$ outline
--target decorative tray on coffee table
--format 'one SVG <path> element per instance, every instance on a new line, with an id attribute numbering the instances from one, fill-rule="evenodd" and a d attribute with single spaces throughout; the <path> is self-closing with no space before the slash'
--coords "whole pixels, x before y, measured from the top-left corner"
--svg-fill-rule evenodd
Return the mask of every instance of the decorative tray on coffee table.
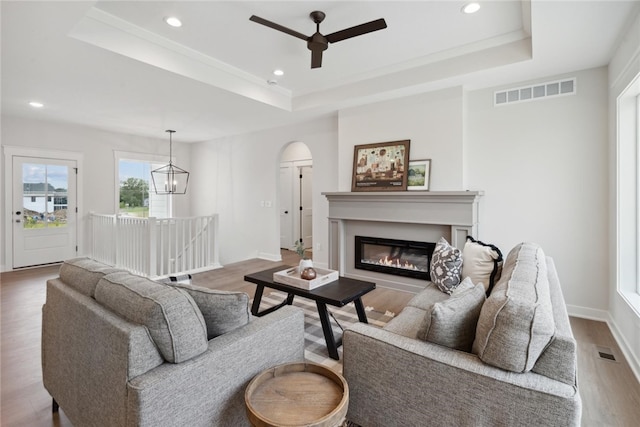
<path id="1" fill-rule="evenodd" d="M 337 271 L 313 267 L 316 272 L 316 277 L 310 280 L 302 279 L 297 267 L 293 267 L 273 273 L 273 278 L 274 282 L 288 285 L 308 290 L 311 290 L 332 282 L 338 280 L 339 276 L 338 271 Z"/>

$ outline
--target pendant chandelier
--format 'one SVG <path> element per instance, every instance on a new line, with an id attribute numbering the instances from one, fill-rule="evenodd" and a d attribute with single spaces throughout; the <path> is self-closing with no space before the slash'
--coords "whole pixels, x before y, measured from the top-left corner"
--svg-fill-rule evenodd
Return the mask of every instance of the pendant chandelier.
<path id="1" fill-rule="evenodd" d="M 189 172 L 188 172 L 172 163 L 172 134 L 176 132 L 175 130 L 166 130 L 170 136 L 170 149 L 169 164 L 161 167 L 152 171 L 151 172 L 155 193 L 159 195 L 176 194 L 186 194 L 189 177 Z"/>

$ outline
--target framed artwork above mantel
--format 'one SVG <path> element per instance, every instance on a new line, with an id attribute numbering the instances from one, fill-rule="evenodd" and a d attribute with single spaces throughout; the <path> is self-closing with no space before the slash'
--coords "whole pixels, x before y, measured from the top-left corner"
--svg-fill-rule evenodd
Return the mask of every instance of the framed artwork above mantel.
<path id="1" fill-rule="evenodd" d="M 354 158 L 352 184 L 352 191 L 407 191 L 407 167 L 409 163 L 409 156 L 410 140 L 397 141 L 358 145 L 354 146 Z"/>
<path id="2" fill-rule="evenodd" d="M 413 160 L 409 161 L 409 166 L 407 170 L 408 181 L 407 188 L 408 190 L 429 191 L 430 179 L 431 159 L 424 159 L 422 160 Z"/>

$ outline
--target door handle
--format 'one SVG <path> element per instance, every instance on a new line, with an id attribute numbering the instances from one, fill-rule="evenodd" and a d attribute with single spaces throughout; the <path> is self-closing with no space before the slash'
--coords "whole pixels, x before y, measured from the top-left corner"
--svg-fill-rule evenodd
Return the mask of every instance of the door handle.
<path id="1" fill-rule="evenodd" d="M 18 219 L 14 222 L 19 223 L 22 221 L 19 219 Z"/>
<path id="2" fill-rule="evenodd" d="M 286 214 L 290 213 L 288 211 L 284 211 L 285 215 Z"/>
<path id="3" fill-rule="evenodd" d="M 15 215 L 16 214 L 17 215 L 21 215 L 22 212 L 20 211 L 16 211 Z"/>

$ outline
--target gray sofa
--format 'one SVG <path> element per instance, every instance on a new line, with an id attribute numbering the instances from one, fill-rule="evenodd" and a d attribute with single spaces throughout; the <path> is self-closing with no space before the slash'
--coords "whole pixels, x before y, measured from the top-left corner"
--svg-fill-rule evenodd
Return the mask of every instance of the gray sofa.
<path id="1" fill-rule="evenodd" d="M 304 318 L 301 310 L 288 306 L 263 317 L 253 319 L 248 310 L 248 295 L 240 293 L 225 293 L 187 286 L 179 287 L 158 283 L 84 258 L 66 261 L 60 269 L 60 277 L 48 281 L 42 323 L 42 365 L 44 385 L 53 398 L 54 411 L 60 406 L 75 426 L 236 426 L 249 425 L 244 404 L 244 391 L 248 383 L 257 373 L 278 364 L 304 360 Z"/>
<path id="2" fill-rule="evenodd" d="M 440 291 L 431 283 L 411 300 L 405 309 L 382 330 L 366 324 L 356 324 L 345 331 L 343 340 L 344 364 L 343 372 L 350 388 L 349 420 L 366 427 L 385 426 L 580 426 L 581 402 L 577 386 L 576 347 L 554 263 L 536 244 L 524 243 L 515 247 L 506 258 L 501 276 L 488 297 L 480 295 L 479 304 L 465 313 L 475 312 L 471 330 L 471 340 L 458 349 L 448 343 L 451 334 L 450 325 L 433 326 L 438 317 L 446 313 L 445 301 L 455 298 Z M 465 315 L 452 311 L 454 319 L 463 319 Z M 464 295 L 475 292 L 469 288 Z"/>

